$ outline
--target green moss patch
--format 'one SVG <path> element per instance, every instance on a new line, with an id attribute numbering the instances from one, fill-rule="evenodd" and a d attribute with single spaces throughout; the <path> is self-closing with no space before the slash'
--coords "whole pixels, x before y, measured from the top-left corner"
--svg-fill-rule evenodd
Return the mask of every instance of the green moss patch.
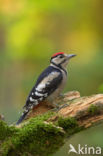
<path id="1" fill-rule="evenodd" d="M 4 141 L 2 140 L 6 139 L 11 136 L 15 133 L 17 133 L 19 130 L 13 126 L 9 127 L 4 121 L 0 120 L 0 141 Z"/>
<path id="2" fill-rule="evenodd" d="M 46 114 L 38 116 L 27 121 L 22 124 L 21 128 L 11 127 L 2 121 L 0 121 L 0 132 L 2 133 L 0 136 L 3 141 L 3 139 L 6 141 L 2 142 L 0 149 L 0 155 L 5 156 L 16 156 L 14 155 L 21 156 L 27 156 L 31 155 L 36 156 L 42 155 L 43 156 L 48 156 L 55 152 L 64 144 L 65 140 L 66 137 L 69 136 L 75 132 L 82 130 L 80 129 L 82 128 L 78 126 L 78 123 L 76 119 L 71 117 L 67 118 L 65 118 L 59 117 L 58 121 L 54 123 L 46 122 L 51 117 L 56 115 L 56 113 L 50 112 L 46 113 Z"/>
<path id="3" fill-rule="evenodd" d="M 69 134 L 69 136 L 75 132 L 76 132 L 80 131 L 82 127 L 79 127 L 78 123 L 76 119 L 72 117 L 64 118 L 60 117 L 58 120 L 58 125 L 64 129 L 67 133 L 68 136 Z"/>
<path id="4" fill-rule="evenodd" d="M 91 115 L 96 115 L 100 113 L 100 109 L 99 106 L 94 105 L 92 104 L 88 109 L 88 113 Z"/>
<path id="5" fill-rule="evenodd" d="M 47 156 L 52 153 L 54 153 L 57 149 L 61 147 L 64 142 L 65 135 L 63 131 L 60 127 L 57 127 L 51 123 L 48 123 L 44 121 L 46 120 L 53 115 L 53 113 L 49 113 L 42 116 L 39 116 L 35 118 L 30 119 L 27 124 L 24 124 L 22 128 L 20 128 L 18 132 L 14 135 L 12 136 L 6 141 L 1 145 L 1 152 L 2 156 L 10 156 L 14 155 L 15 156 L 15 154 L 19 156 L 25 155 L 29 155 L 29 154 L 37 156 L 35 155 L 38 155 Z M 24 154 L 24 150 L 26 153 L 26 151 L 29 152 Z"/>

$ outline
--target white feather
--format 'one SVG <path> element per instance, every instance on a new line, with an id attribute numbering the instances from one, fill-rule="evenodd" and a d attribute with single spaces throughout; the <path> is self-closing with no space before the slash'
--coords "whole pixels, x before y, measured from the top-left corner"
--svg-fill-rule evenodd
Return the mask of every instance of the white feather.
<path id="1" fill-rule="evenodd" d="M 46 77 L 43 79 L 41 83 L 37 86 L 36 91 L 37 91 L 41 92 L 39 91 L 43 92 L 41 91 L 47 86 L 45 85 L 50 84 L 50 82 L 54 79 L 59 76 L 60 73 L 58 72 L 53 72 L 51 73 Z"/>
<path id="2" fill-rule="evenodd" d="M 39 96 L 43 96 L 44 95 L 40 93 L 39 94 L 36 90 L 35 95 Z"/>
<path id="3" fill-rule="evenodd" d="M 31 97 L 30 96 L 30 101 L 32 102 L 36 101 Z"/>

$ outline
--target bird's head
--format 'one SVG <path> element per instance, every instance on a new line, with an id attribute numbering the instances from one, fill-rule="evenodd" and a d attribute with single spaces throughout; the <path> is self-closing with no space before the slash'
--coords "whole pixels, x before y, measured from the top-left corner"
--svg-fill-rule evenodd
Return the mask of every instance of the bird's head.
<path id="1" fill-rule="evenodd" d="M 60 52 L 55 54 L 51 57 L 50 63 L 51 61 L 51 64 L 55 65 L 64 69 L 67 67 L 69 60 L 73 57 L 77 55 L 73 54 L 65 54 L 64 52 Z"/>

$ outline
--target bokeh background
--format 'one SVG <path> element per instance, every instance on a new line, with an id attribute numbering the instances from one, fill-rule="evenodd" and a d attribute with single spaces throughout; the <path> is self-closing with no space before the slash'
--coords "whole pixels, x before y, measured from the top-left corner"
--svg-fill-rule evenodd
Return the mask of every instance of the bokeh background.
<path id="1" fill-rule="evenodd" d="M 78 55 L 73 59 L 72 59 L 68 67 L 69 77 L 67 85 L 64 92 L 72 90 L 76 90 L 80 91 L 81 95 L 89 95 L 97 93 L 103 93 L 103 0 L 71 0 L 73 1 L 65 0 L 54 0 L 56 1 L 48 0 L 0 0 L 0 114 L 5 114 L 5 119 L 9 124 L 16 121 L 21 114 L 18 113 L 22 111 L 22 107 L 25 103 L 26 98 L 34 83 L 41 71 L 49 65 L 49 59 L 53 53 L 63 51 L 67 53 L 73 53 Z M 102 147 L 103 145 L 103 141 L 100 141 L 102 136 L 103 125 L 98 128 L 96 127 L 93 131 L 93 138 L 97 136 L 98 140 L 102 143 Z M 88 134 L 86 138 L 86 141 L 88 137 L 88 142 L 92 141 L 89 134 L 86 130 L 81 138 L 85 138 L 84 134 Z M 80 140 L 74 136 L 75 141 L 80 143 Z M 99 143 L 96 139 L 91 142 Z"/>

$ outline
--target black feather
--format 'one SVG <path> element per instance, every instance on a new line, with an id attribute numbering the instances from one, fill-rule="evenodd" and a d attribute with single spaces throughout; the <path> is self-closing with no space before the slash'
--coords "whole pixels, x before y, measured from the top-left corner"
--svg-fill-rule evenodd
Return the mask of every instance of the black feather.
<path id="1" fill-rule="evenodd" d="M 24 112 L 24 113 L 20 118 L 17 123 L 17 125 L 20 124 L 29 112 L 31 109 L 37 105 L 34 101 L 30 101 L 30 97 L 39 103 L 40 101 L 40 96 L 35 95 L 35 92 L 38 85 L 42 82 L 44 78 L 51 74 L 52 72 L 56 72 L 60 74 L 52 80 L 52 81 L 48 83 L 48 81 L 45 85 L 45 86 L 41 92 L 38 92 L 44 95 L 47 94 L 47 96 L 48 96 L 56 90 L 61 83 L 61 82 L 63 78 L 61 70 L 59 70 L 59 69 L 52 66 L 50 66 L 44 70 L 41 74 L 37 80 L 36 84 L 35 85 L 32 89 L 27 99 L 26 103 L 23 108 L 25 109 Z M 47 97 L 43 96 L 42 96 L 42 101 Z"/>
<path id="2" fill-rule="evenodd" d="M 36 95 L 35 94 L 35 90 L 38 85 L 42 82 L 42 80 L 53 72 L 55 72 L 59 73 L 59 76 L 57 77 L 52 81 L 51 82 L 50 84 L 46 84 L 46 85 L 42 92 L 39 92 L 43 94 L 48 93 L 48 97 L 53 91 L 55 91 L 61 83 L 62 79 L 63 79 L 61 70 L 59 70 L 59 69 L 52 66 L 50 66 L 44 70 L 38 78 L 36 84 L 35 85 L 30 92 L 25 105 L 24 104 L 24 108 L 27 108 L 28 107 L 30 103 L 34 103 L 30 101 L 30 97 L 32 97 L 34 99 L 39 101 L 39 99 L 40 97 Z M 43 97 L 43 101 L 45 98 L 46 97 Z M 34 95 L 31 94 L 34 93 Z M 34 105 L 35 107 L 35 104 Z"/>
<path id="3" fill-rule="evenodd" d="M 22 115 L 18 121 L 17 121 L 16 125 L 19 125 L 25 118 L 29 112 L 30 111 L 25 112 L 25 110 Z"/>

